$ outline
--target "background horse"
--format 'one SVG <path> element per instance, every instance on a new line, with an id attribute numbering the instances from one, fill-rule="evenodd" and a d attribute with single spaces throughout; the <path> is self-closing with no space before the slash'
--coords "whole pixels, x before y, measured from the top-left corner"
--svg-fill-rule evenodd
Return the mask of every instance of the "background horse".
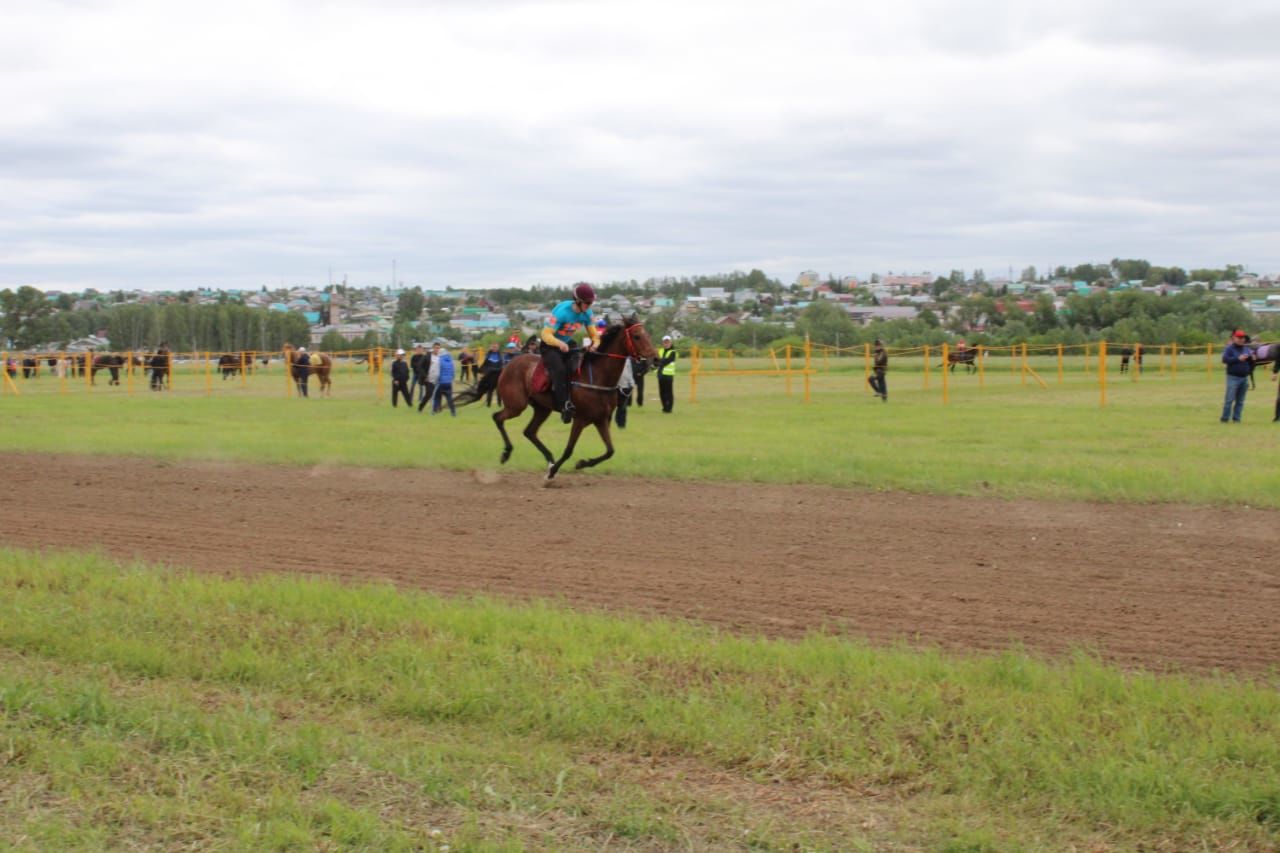
<path id="1" fill-rule="evenodd" d="M 108 385 L 120 386 L 119 373 L 120 369 L 128 364 L 128 359 L 124 355 L 109 353 L 95 356 L 92 365 L 90 379 L 92 384 L 96 384 L 96 375 L 98 371 L 105 369 L 109 371 L 111 376 Z M 133 366 L 142 366 L 143 362 L 139 356 L 133 356 Z"/>
<path id="2" fill-rule="evenodd" d="M 240 373 L 242 369 L 248 373 L 253 373 L 254 352 L 242 351 L 234 353 L 223 353 L 218 357 L 217 368 L 222 375 L 224 381 L 229 378 Z M 264 355 L 260 359 L 264 367 L 268 362 L 268 356 Z"/>
<path id="3" fill-rule="evenodd" d="M 310 352 L 310 358 L 309 375 L 318 378 L 322 396 L 331 396 L 331 373 L 333 365 L 333 358 L 327 354 L 318 352 Z M 297 353 L 292 344 L 285 344 L 282 350 L 289 372 L 294 371 L 294 363 Z"/>
<path id="4" fill-rule="evenodd" d="M 1251 345 L 1252 358 L 1250 362 L 1250 388 L 1256 388 L 1256 382 L 1254 376 L 1254 370 L 1258 364 L 1273 364 L 1273 372 L 1280 372 L 1280 343 L 1263 343 L 1256 345 Z"/>
<path id="5" fill-rule="evenodd" d="M 507 463 L 514 448 L 505 427 L 505 422 L 519 416 L 529 406 L 534 413 L 522 434 L 543 454 L 548 466 L 546 480 L 551 481 L 561 467 L 571 456 L 582 431 L 589 425 L 595 425 L 605 447 L 605 453 L 597 457 L 579 460 L 576 469 L 592 467 L 610 458 L 614 452 L 610 431 L 611 417 L 617 402 L 617 386 L 627 358 L 656 360 L 657 352 L 645 329 L 634 315 L 606 329 L 596 351 L 584 353 L 579 369 L 570 376 L 570 398 L 575 406 L 569 439 L 561 456 L 557 460 L 537 436 L 538 430 L 551 414 L 555 403 L 539 356 L 528 354 L 518 356 L 506 365 L 498 376 L 497 392 L 504 406 L 492 416 L 504 442 L 500 463 Z M 476 385 L 463 390 L 456 401 L 459 406 L 473 403 L 482 396 Z"/>
<path id="6" fill-rule="evenodd" d="M 954 372 L 955 366 L 959 364 L 965 365 L 968 373 L 972 374 L 977 371 L 976 361 L 977 349 L 952 350 L 947 353 L 946 366 L 949 371 Z M 945 365 L 939 364 L 940 369 Z"/>
<path id="7" fill-rule="evenodd" d="M 1142 367 L 1143 349 L 1141 343 L 1130 347 L 1123 347 L 1118 351 L 1121 357 L 1120 366 L 1120 373 L 1128 372 L 1131 359 L 1133 360 L 1139 373 Z"/>

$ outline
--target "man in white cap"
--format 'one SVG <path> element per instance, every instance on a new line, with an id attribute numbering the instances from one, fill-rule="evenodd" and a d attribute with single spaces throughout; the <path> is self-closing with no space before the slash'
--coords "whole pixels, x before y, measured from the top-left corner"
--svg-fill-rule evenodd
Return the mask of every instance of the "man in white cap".
<path id="1" fill-rule="evenodd" d="M 397 407 L 399 396 L 403 395 L 408 411 L 412 411 L 413 405 L 408 383 L 410 376 L 410 369 L 408 364 L 405 360 L 405 349 L 397 349 L 391 369 L 392 389 L 392 407 Z"/>
<path id="2" fill-rule="evenodd" d="M 293 361 L 294 380 L 299 394 L 302 398 L 308 398 L 308 384 L 310 373 L 310 358 L 305 347 L 299 347 Z"/>
<path id="3" fill-rule="evenodd" d="M 671 335 L 663 335 L 662 344 L 658 351 L 658 361 L 657 368 L 660 399 L 663 413 L 671 413 L 674 405 L 674 388 L 675 364 L 677 356 Z"/>

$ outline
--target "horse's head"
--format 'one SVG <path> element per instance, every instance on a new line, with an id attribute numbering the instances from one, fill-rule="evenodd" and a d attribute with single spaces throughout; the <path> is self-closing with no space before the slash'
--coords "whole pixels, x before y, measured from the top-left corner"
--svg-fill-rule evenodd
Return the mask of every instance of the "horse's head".
<path id="1" fill-rule="evenodd" d="M 627 355 L 638 361 L 651 361 L 657 358 L 657 351 L 643 324 L 639 321 L 637 316 L 633 314 L 624 318 L 621 324 Z"/>

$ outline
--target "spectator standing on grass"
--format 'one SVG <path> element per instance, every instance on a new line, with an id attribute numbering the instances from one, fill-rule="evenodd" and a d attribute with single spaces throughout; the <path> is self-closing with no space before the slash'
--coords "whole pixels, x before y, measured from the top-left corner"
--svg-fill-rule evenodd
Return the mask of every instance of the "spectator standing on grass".
<path id="1" fill-rule="evenodd" d="M 159 391 L 164 389 L 169 367 L 169 352 L 167 343 L 162 343 L 150 359 L 149 364 L 151 369 L 150 386 L 151 390 Z"/>
<path id="2" fill-rule="evenodd" d="M 456 361 L 456 366 L 462 381 L 467 382 L 474 381 L 475 375 L 475 365 L 476 359 L 469 349 L 463 348 L 460 352 Z"/>
<path id="3" fill-rule="evenodd" d="M 308 388 L 311 359 L 305 347 L 300 347 L 296 352 L 293 363 L 293 377 L 300 397 L 309 398 Z"/>
<path id="4" fill-rule="evenodd" d="M 490 346 L 484 357 L 480 367 L 480 382 L 485 391 L 485 406 L 490 408 L 496 390 L 498 377 L 507 360 L 500 349 L 498 343 L 494 342 Z"/>
<path id="5" fill-rule="evenodd" d="M 1224 350 L 1221 358 L 1226 368 L 1226 391 L 1220 421 L 1226 423 L 1230 421 L 1237 423 L 1241 422 L 1243 408 L 1252 369 L 1253 352 L 1246 342 L 1247 336 L 1243 330 L 1235 330 L 1231 341 Z"/>
<path id="6" fill-rule="evenodd" d="M 675 366 L 677 356 L 672 337 L 664 334 L 658 353 L 658 365 L 657 369 L 660 399 L 663 413 L 672 413 L 674 404 L 674 388 Z"/>
<path id="7" fill-rule="evenodd" d="M 1277 395 L 1275 405 L 1275 413 L 1273 419 L 1273 423 L 1280 422 L 1280 383 L 1277 384 Z M 1274 383 L 1280 377 L 1280 360 L 1276 360 L 1273 364 L 1271 378 Z"/>
<path id="8" fill-rule="evenodd" d="M 398 349 L 391 368 L 392 390 L 392 404 L 393 408 L 397 407 L 399 398 L 402 394 L 406 404 L 407 410 L 412 411 L 413 403 L 408 383 L 410 379 L 410 366 L 405 360 L 405 350 Z"/>
<path id="9" fill-rule="evenodd" d="M 409 367 L 411 372 L 410 397 L 411 403 L 415 392 L 420 394 L 425 387 L 426 375 L 425 363 L 427 358 L 423 344 L 419 343 L 413 346 L 414 353 L 409 360 Z"/>
<path id="10" fill-rule="evenodd" d="M 632 358 L 627 358 L 624 364 L 622 373 L 619 379 L 617 389 L 617 400 L 615 412 L 615 424 L 620 429 L 625 429 L 632 395 L 636 386 L 635 370 L 633 368 L 633 362 Z"/>
<path id="11" fill-rule="evenodd" d="M 880 398 L 883 402 L 887 402 L 887 389 L 886 376 L 888 360 L 887 352 L 881 340 L 877 338 L 874 342 L 872 372 L 868 378 L 868 382 L 876 396 Z"/>
<path id="12" fill-rule="evenodd" d="M 433 346 L 431 367 L 429 375 L 429 381 L 432 387 L 432 415 L 438 414 L 442 408 L 442 402 L 447 400 L 448 407 L 452 416 L 456 417 L 456 411 L 453 400 L 452 390 L 455 368 L 452 356 L 437 342 Z"/>

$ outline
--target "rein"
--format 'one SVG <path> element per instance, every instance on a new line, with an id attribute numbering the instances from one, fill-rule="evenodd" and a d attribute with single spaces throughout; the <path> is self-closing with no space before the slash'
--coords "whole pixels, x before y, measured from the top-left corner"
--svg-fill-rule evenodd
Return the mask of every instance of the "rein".
<path id="1" fill-rule="evenodd" d="M 631 330 L 641 325 L 637 323 L 624 327 L 623 332 L 627 353 L 623 354 L 593 350 L 585 354 L 618 359 L 638 358 L 635 345 L 631 336 Z M 618 385 L 610 386 L 604 386 L 575 381 L 571 381 L 570 385 L 576 387 L 605 392 L 618 391 Z M 590 373 L 590 365 L 584 361 L 579 370 L 586 369 Z"/>

